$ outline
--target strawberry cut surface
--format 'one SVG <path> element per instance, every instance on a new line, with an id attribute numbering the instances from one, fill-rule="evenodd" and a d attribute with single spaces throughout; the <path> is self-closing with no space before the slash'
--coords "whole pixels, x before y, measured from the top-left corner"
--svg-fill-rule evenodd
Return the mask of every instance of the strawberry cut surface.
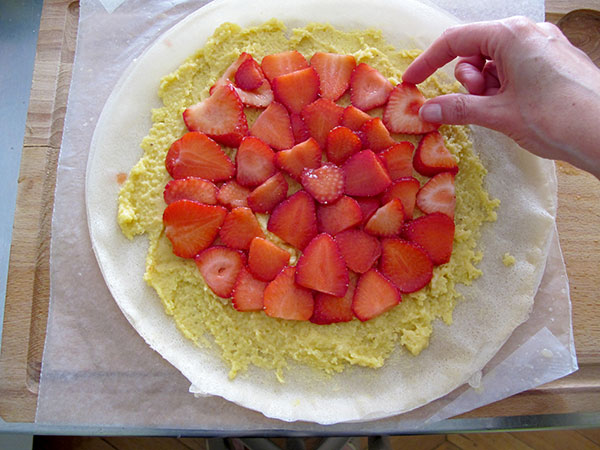
<path id="1" fill-rule="evenodd" d="M 456 199 L 454 180 L 454 175 L 449 172 L 442 172 L 431 178 L 426 184 L 421 187 L 416 196 L 416 203 L 419 209 L 425 213 L 441 212 L 454 219 Z"/>
<path id="2" fill-rule="evenodd" d="M 295 142 L 292 130 L 289 113 L 284 106 L 276 102 L 272 102 L 258 117 L 250 129 L 250 134 L 257 137 L 274 149 L 279 150 L 291 148 Z"/>
<path id="3" fill-rule="evenodd" d="M 416 178 L 410 176 L 397 179 L 381 196 L 381 201 L 384 205 L 395 198 L 401 201 L 406 218 L 412 219 L 417 195 L 420 188 L 420 183 Z"/>
<path id="4" fill-rule="evenodd" d="M 165 203 L 169 204 L 182 199 L 191 200 L 206 204 L 213 205 L 217 203 L 218 188 L 210 181 L 195 177 L 187 177 L 189 178 L 178 179 L 169 181 L 165 187 L 164 194 Z"/>
<path id="5" fill-rule="evenodd" d="M 410 242 L 395 238 L 389 238 L 382 241 L 382 252 L 380 260 L 380 271 L 384 275 L 403 293 L 409 293 L 417 291 L 426 286 L 431 280 L 433 273 L 433 265 L 426 251 L 416 243 Z"/>
<path id="6" fill-rule="evenodd" d="M 299 182 L 305 169 L 316 169 L 320 167 L 322 159 L 322 151 L 315 139 L 309 137 L 304 141 L 287 150 L 283 150 L 276 153 L 274 159 L 275 165 Z"/>
<path id="7" fill-rule="evenodd" d="M 317 219 L 319 232 L 324 232 L 333 235 L 359 224 L 362 222 L 363 216 L 360 206 L 356 200 L 347 196 L 342 196 L 334 203 L 327 205 L 318 205 L 317 210 Z"/>
<path id="8" fill-rule="evenodd" d="M 237 166 L 236 179 L 240 185 L 254 187 L 259 185 L 275 174 L 276 170 L 274 163 L 274 153 L 269 146 L 259 139 L 253 136 L 246 136 L 241 142 L 236 155 L 236 162 Z"/>
<path id="9" fill-rule="evenodd" d="M 264 57 L 261 63 L 261 67 L 268 80 L 272 82 L 276 77 L 302 69 L 307 68 L 309 65 L 305 57 L 299 52 L 295 50 L 287 51 L 275 54 L 271 54 Z"/>
<path id="10" fill-rule="evenodd" d="M 264 234 L 255 215 L 251 209 L 243 207 L 233 208 L 227 215 L 221 227 L 219 235 L 223 243 L 227 246 L 234 249 L 249 250 L 250 244 L 254 237 L 264 237 Z"/>
<path id="11" fill-rule="evenodd" d="M 414 156 L 413 164 L 416 171 L 425 176 L 431 177 L 442 172 L 449 172 L 455 175 L 458 171 L 458 165 L 450 152 L 446 147 L 442 136 L 439 132 L 436 131 L 425 134 L 420 141 Z"/>
<path id="12" fill-rule="evenodd" d="M 345 162 L 348 158 L 362 149 L 362 142 L 359 136 L 350 129 L 343 126 L 337 126 L 328 133 L 326 141 L 326 154 L 329 161 L 339 165 Z"/>
<path id="13" fill-rule="evenodd" d="M 356 289 L 352 304 L 352 309 L 357 318 L 362 321 L 366 321 L 381 315 L 390 310 L 400 303 L 401 299 L 401 295 L 393 284 L 388 279 L 375 269 L 371 269 L 360 277 Z"/>
<path id="14" fill-rule="evenodd" d="M 217 197 L 218 203 L 229 208 L 242 207 L 248 206 L 247 199 L 251 191 L 247 188 L 238 184 L 234 179 L 223 184 L 219 190 Z"/>
<path id="15" fill-rule="evenodd" d="M 345 176 L 345 194 L 353 196 L 375 196 L 381 193 L 392 183 L 389 174 L 377 156 L 370 150 L 363 150 L 349 158 L 342 166 Z"/>
<path id="16" fill-rule="evenodd" d="M 405 141 L 395 143 L 395 144 L 383 151 L 377 155 L 381 158 L 393 181 L 403 177 L 411 177 L 413 174 L 413 159 L 414 147 L 412 143 Z"/>
<path id="17" fill-rule="evenodd" d="M 331 53 L 320 52 L 316 52 L 310 60 L 310 65 L 314 67 L 319 77 L 320 82 L 319 93 L 322 98 L 326 98 L 334 101 L 340 98 L 346 91 L 349 88 L 351 75 L 356 65 L 355 57 L 348 55 L 343 55 Z"/>
<path id="18" fill-rule="evenodd" d="M 319 88 L 319 78 L 313 67 L 300 70 L 276 77 L 272 82 L 275 99 L 286 107 L 290 113 L 300 113 L 304 107 L 317 99 Z"/>
<path id="19" fill-rule="evenodd" d="M 328 294 L 317 292 L 314 298 L 314 309 L 310 321 L 315 324 L 324 325 L 343 322 L 348 322 L 352 320 L 354 316 L 352 309 L 352 302 L 356 285 L 356 275 L 351 275 L 349 281 L 349 285 L 345 295 L 342 297 L 338 297 Z"/>
<path id="20" fill-rule="evenodd" d="M 349 229 L 336 234 L 335 239 L 343 258 L 348 268 L 354 272 L 359 273 L 364 273 L 373 267 L 381 254 L 381 245 L 379 239 L 371 235 L 360 229 Z"/>
<path id="21" fill-rule="evenodd" d="M 330 100 L 321 98 L 304 107 L 301 114 L 305 124 L 310 134 L 317 142 L 321 148 L 325 148 L 328 134 L 334 127 L 338 126 L 344 110 L 342 107 Z"/>
<path id="22" fill-rule="evenodd" d="M 452 254 L 455 226 L 454 222 L 451 218 L 444 214 L 438 212 L 422 216 L 407 224 L 404 230 L 404 237 L 409 240 L 421 245 L 429 255 L 434 265 L 440 265 L 449 262 Z"/>
<path id="23" fill-rule="evenodd" d="M 314 201 L 310 195 L 304 191 L 299 191 L 282 202 L 273 210 L 268 222 L 267 229 L 279 237 L 293 246 L 301 250 L 317 235 L 317 226 L 316 209 Z"/>
<path id="24" fill-rule="evenodd" d="M 257 279 L 243 266 L 239 273 L 234 286 L 232 296 L 232 303 L 234 308 L 239 311 L 259 311 L 263 310 L 264 304 L 263 299 L 264 295 L 264 291 L 268 283 Z"/>
<path id="25" fill-rule="evenodd" d="M 393 88 L 391 82 L 384 77 L 378 70 L 365 63 L 360 63 L 352 72 L 350 84 L 352 105 L 364 111 L 368 111 L 372 109 L 385 104 Z"/>
<path id="26" fill-rule="evenodd" d="M 318 202 L 322 204 L 331 204 L 341 197 L 344 192 L 344 171 L 334 164 L 326 163 L 316 169 L 307 169 L 302 173 L 301 180 L 302 185 L 307 192 Z"/>
<path id="27" fill-rule="evenodd" d="M 248 257 L 248 267 L 251 273 L 257 278 L 264 281 L 270 281 L 274 279 L 289 262 L 290 258 L 290 254 L 286 251 L 269 241 L 260 237 L 256 237 L 251 241 Z"/>
<path id="28" fill-rule="evenodd" d="M 422 134 L 439 129 L 439 125 L 423 121 L 419 116 L 419 110 L 424 103 L 426 99 L 416 86 L 408 83 L 401 83 L 394 88 L 384 109 L 383 116 L 383 121 L 388 130 L 393 133 Z"/>
<path id="29" fill-rule="evenodd" d="M 213 246 L 203 251 L 195 257 L 196 264 L 206 283 L 213 292 L 218 296 L 224 298 L 230 298 L 240 271 L 244 266 L 244 258 L 241 252 L 226 247 L 218 246 Z"/>
<path id="30" fill-rule="evenodd" d="M 264 310 L 267 315 L 273 317 L 290 320 L 309 320 L 313 313 L 314 307 L 314 300 L 312 291 L 301 286 L 295 282 L 296 267 L 286 267 L 278 274 L 276 278 L 267 285 L 264 292 Z"/>
<path id="31" fill-rule="evenodd" d="M 281 202 L 286 198 L 289 186 L 286 179 L 281 172 L 278 172 L 252 191 L 247 198 L 247 204 L 255 213 L 269 213 Z"/>
<path id="32" fill-rule="evenodd" d="M 379 208 L 377 210 L 366 223 L 364 229 L 370 234 L 381 237 L 390 237 L 399 234 L 404 223 L 405 217 L 404 209 L 402 203 L 399 199 L 394 198 Z"/>

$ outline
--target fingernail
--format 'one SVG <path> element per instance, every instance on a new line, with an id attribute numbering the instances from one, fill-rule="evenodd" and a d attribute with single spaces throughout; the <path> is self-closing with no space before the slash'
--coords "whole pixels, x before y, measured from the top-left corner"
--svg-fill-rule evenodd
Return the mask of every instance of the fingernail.
<path id="1" fill-rule="evenodd" d="M 421 107 L 419 111 L 419 114 L 422 119 L 428 122 L 441 123 L 442 121 L 442 110 L 441 105 L 433 103 L 435 104 L 426 104 Z"/>

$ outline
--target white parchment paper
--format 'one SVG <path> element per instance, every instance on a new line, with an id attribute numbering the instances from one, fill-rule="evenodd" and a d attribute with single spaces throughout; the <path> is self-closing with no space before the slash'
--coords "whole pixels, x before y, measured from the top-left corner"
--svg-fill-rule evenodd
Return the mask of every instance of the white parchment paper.
<path id="1" fill-rule="evenodd" d="M 93 254 L 87 228 L 84 201 L 84 180 L 88 151 L 95 124 L 105 102 L 123 71 L 153 40 L 191 12 L 208 2 L 198 0 L 189 2 L 128 0 L 121 3 L 96 0 L 82 0 L 77 47 L 59 163 L 53 222 L 51 260 L 51 299 L 36 422 L 47 424 L 174 428 L 231 432 L 274 430 L 314 432 L 350 432 L 411 429 L 464 412 L 566 375 L 577 369 L 573 343 L 568 282 L 556 234 L 531 319 L 519 327 L 503 348 L 484 370 L 480 380 L 474 380 L 475 388 L 463 387 L 443 398 L 411 413 L 370 423 L 336 425 L 327 427 L 300 422 L 286 423 L 270 419 L 216 397 L 195 398 L 188 393 L 189 383 L 181 374 L 147 346 L 125 319 L 106 287 Z M 428 2 L 446 7 L 459 18 L 466 21 L 505 17 L 520 14 L 542 21 L 544 12 L 543 1 L 466 1 L 459 4 L 440 0 Z"/>

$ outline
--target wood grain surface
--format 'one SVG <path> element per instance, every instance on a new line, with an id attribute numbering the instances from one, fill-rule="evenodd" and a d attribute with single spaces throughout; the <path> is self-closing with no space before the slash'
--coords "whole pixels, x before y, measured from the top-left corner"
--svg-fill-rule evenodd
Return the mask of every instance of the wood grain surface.
<path id="1" fill-rule="evenodd" d="M 46 0 L 43 7 L 21 165 L 8 277 L 4 326 L 0 362 L 0 417 L 9 422 L 32 422 L 35 418 L 37 392 L 45 334 L 49 293 L 49 250 L 53 199 L 58 155 L 62 134 L 75 47 L 79 7 L 78 3 L 66 0 Z M 475 417 L 599 411 L 600 399 L 600 285 L 596 272 L 600 262 L 600 181 L 565 163 L 558 163 L 559 196 L 558 229 L 570 282 L 576 347 L 581 369 L 577 373 L 544 386 L 479 409 L 464 416 Z M 580 45 L 600 66 L 600 39 L 597 13 L 593 11 L 565 14 L 580 9 L 600 9 L 600 0 L 546 0 L 547 20 L 559 24 L 576 45 Z"/>

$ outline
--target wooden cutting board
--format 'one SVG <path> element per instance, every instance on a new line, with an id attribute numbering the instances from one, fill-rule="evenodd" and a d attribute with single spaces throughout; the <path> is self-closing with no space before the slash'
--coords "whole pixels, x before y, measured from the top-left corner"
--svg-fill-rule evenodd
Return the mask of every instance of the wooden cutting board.
<path id="1" fill-rule="evenodd" d="M 59 148 L 61 140 L 77 32 L 79 4 L 68 0 L 46 0 L 43 7 L 21 165 L 8 278 L 4 325 L 0 361 L 0 417 L 8 422 L 34 422 L 47 318 L 49 293 L 49 252 L 53 197 Z M 564 163 L 558 163 L 559 196 L 558 229 L 571 287 L 575 339 L 580 370 L 573 375 L 468 413 L 463 417 L 486 417 L 600 411 L 600 282 L 596 273 L 600 265 L 600 182 L 592 176 Z M 546 0 L 547 20 L 560 24 L 572 41 L 586 51 L 600 66 L 600 18 L 594 11 L 581 11 L 565 14 L 581 8 L 600 9 L 600 2 L 588 0 Z"/>

